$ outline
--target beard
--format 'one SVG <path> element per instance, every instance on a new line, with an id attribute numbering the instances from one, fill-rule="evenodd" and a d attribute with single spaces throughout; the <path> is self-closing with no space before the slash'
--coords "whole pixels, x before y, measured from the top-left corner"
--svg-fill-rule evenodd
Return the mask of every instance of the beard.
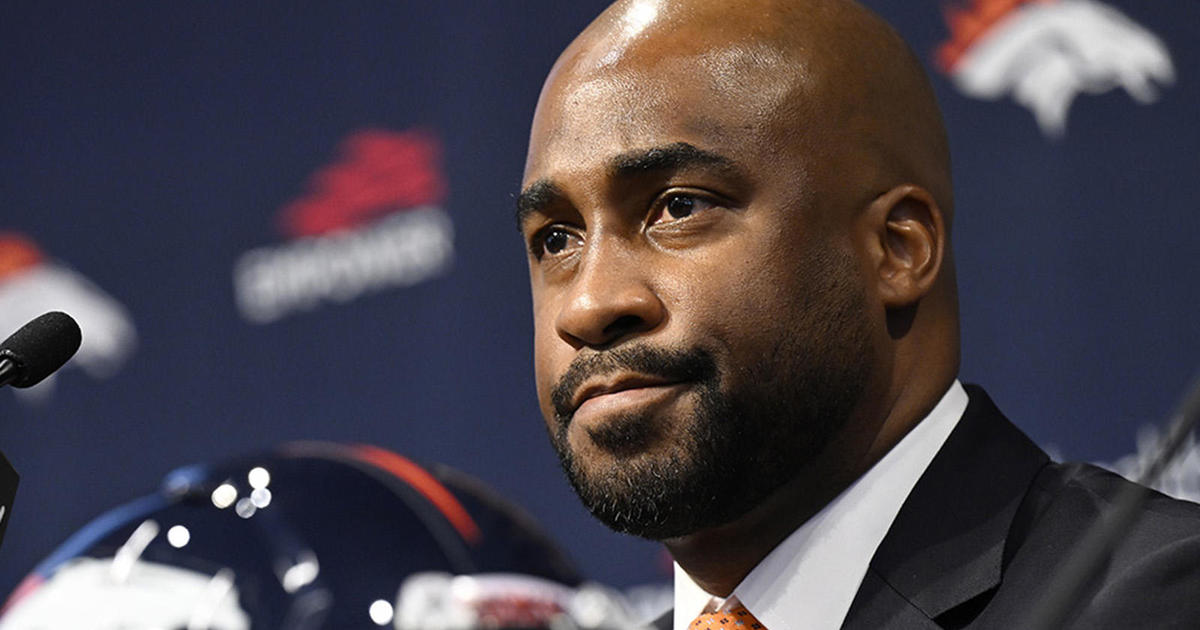
<path id="1" fill-rule="evenodd" d="M 656 540 L 679 537 L 732 522 L 766 500 L 771 494 L 800 474 L 846 424 L 861 398 L 870 376 L 873 355 L 862 285 L 855 283 L 853 260 L 824 253 L 808 263 L 820 282 L 807 282 L 793 296 L 819 296 L 820 302 L 794 305 L 791 322 L 774 321 L 776 341 L 772 352 L 746 360 L 745 365 L 721 367 L 714 353 L 703 347 L 665 348 L 641 344 L 624 346 L 578 357 L 554 386 L 550 397 L 556 413 L 550 428 L 551 439 L 567 478 L 584 505 L 598 519 L 616 531 Z M 690 415 L 665 453 L 646 453 L 660 437 L 661 423 L 637 413 L 611 418 L 588 434 L 594 444 L 613 456 L 608 463 L 579 462 L 568 441 L 572 394 L 588 377 L 625 370 L 690 384 L 693 403 Z"/>

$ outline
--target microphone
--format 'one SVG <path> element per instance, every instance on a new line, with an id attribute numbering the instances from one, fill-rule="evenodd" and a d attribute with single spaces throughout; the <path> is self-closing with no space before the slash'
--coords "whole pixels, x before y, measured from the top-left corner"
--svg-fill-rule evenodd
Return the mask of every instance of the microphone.
<path id="1" fill-rule="evenodd" d="M 0 344 L 0 386 L 9 385 L 19 388 L 27 388 L 40 382 L 63 365 L 75 354 L 81 344 L 82 336 L 78 325 L 73 318 L 63 312 L 53 311 L 39 316 L 22 327 Z"/>

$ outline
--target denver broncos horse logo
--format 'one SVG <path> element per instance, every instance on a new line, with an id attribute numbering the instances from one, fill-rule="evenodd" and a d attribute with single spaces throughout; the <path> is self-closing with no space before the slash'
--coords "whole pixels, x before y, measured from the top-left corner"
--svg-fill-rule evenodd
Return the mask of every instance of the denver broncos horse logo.
<path id="1" fill-rule="evenodd" d="M 952 78 L 960 91 L 974 98 L 993 100 L 1008 96 L 1031 111 L 1044 134 L 1055 138 L 1064 135 L 1070 106 L 1079 93 L 1099 94 L 1121 87 L 1138 103 L 1152 103 L 1158 98 L 1157 84 L 1170 85 L 1174 80 L 1174 66 L 1165 44 L 1155 35 L 1112 7 L 1092 0 L 971 0 L 970 8 L 947 8 L 946 18 L 952 37 L 937 50 L 938 66 Z"/>

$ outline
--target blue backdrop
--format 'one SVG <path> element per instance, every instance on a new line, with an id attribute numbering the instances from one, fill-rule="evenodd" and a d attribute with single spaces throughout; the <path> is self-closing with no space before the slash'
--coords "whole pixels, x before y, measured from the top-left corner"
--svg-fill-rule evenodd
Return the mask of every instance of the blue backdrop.
<path id="1" fill-rule="evenodd" d="M 583 512 L 561 477 L 536 407 L 531 368 L 531 326 L 524 253 L 512 219 L 530 119 L 542 79 L 562 47 L 605 5 L 602 1 L 264 3 L 23 3 L 0 20 L 0 337 L 46 309 L 76 313 L 86 334 L 82 353 L 53 380 L 22 395 L 0 391 L 0 445 L 23 477 L 0 557 L 0 591 L 8 592 L 38 559 L 99 511 L 150 491 L 171 468 L 301 438 L 376 443 L 421 460 L 445 462 L 484 480 L 534 513 L 592 578 L 624 586 L 667 578 L 657 546 L 610 533 Z M 1200 2 L 881 0 L 868 3 L 895 24 L 929 65 L 950 128 L 957 184 L 956 246 L 962 297 L 964 379 L 985 384 L 1005 411 L 1040 442 L 1071 458 L 1111 462 L 1136 451 L 1138 428 L 1162 419 L 1199 365 L 1200 85 Z"/>

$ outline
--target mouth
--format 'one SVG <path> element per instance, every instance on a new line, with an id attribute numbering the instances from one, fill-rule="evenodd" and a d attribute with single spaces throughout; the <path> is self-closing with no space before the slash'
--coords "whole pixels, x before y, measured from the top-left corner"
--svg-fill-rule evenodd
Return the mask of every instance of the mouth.
<path id="1" fill-rule="evenodd" d="M 621 406 L 634 403 L 649 397 L 653 397 L 683 384 L 682 381 L 644 375 L 623 375 L 612 378 L 597 379 L 584 383 L 576 392 L 571 403 L 571 411 L 572 415 L 585 407 L 596 407 Z"/>
<path id="2" fill-rule="evenodd" d="M 654 408 L 670 406 L 692 387 L 708 388 L 715 379 L 718 371 L 712 355 L 701 348 L 681 349 L 656 347 L 645 345 L 633 345 L 599 352 L 588 352 L 575 357 L 553 384 L 549 394 L 554 420 L 562 432 L 575 421 L 588 418 L 583 424 L 594 428 L 621 416 L 628 418 L 636 415 L 644 418 L 654 413 Z"/>

